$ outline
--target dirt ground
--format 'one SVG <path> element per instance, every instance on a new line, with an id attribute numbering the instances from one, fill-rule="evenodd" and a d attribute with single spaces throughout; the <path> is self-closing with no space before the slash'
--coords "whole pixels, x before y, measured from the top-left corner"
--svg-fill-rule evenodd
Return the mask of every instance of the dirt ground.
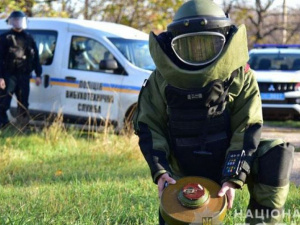
<path id="1" fill-rule="evenodd" d="M 264 138 L 271 138 L 269 139 L 276 138 L 280 138 L 289 143 L 293 144 L 298 151 L 300 151 L 300 129 L 284 128 L 268 127 L 264 127 L 262 134 L 263 139 Z M 295 154 L 293 168 L 291 176 L 291 181 L 297 183 L 295 184 L 300 185 L 300 152 L 295 152 Z"/>

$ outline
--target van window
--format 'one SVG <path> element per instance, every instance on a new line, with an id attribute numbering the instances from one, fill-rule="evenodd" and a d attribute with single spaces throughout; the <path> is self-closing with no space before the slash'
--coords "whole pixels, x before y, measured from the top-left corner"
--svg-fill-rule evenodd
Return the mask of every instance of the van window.
<path id="1" fill-rule="evenodd" d="M 33 37 L 36 43 L 39 53 L 40 61 L 41 65 L 51 65 L 54 57 L 55 50 L 57 38 L 57 33 L 56 31 L 46 30 L 35 30 L 27 29 L 26 32 L 30 33 Z M 5 32 L 9 30 L 0 30 L 0 34 Z"/>
<path id="2" fill-rule="evenodd" d="M 116 60 L 112 54 L 107 48 L 97 41 L 93 39 L 85 37 L 77 36 L 73 36 L 71 43 L 69 57 L 69 69 L 83 70 L 90 71 L 97 71 L 106 73 L 119 74 L 124 74 L 123 69 L 120 69 L 121 66 L 118 62 L 118 69 L 114 70 L 101 70 L 99 66 L 102 60 L 112 59 Z"/>
<path id="3" fill-rule="evenodd" d="M 126 59 L 136 66 L 140 68 L 153 71 L 155 69 L 155 65 L 150 54 L 148 41 L 140 40 L 127 39 L 119 38 L 109 38 L 109 39 L 118 49 L 125 57 Z"/>
<path id="4" fill-rule="evenodd" d="M 299 52 L 295 52 L 294 54 L 290 53 L 281 53 L 279 50 L 278 52 L 270 53 L 254 53 L 250 54 L 250 58 L 248 63 L 249 63 L 252 69 L 257 70 L 273 70 L 288 71 L 292 71 L 299 70 L 300 68 L 300 56 Z"/>

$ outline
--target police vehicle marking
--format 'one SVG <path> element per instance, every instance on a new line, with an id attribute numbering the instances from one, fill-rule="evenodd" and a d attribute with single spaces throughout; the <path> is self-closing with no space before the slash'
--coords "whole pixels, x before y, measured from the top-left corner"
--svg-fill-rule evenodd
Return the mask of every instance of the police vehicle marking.
<path id="1" fill-rule="evenodd" d="M 66 98 L 75 99 L 86 100 L 90 101 L 94 101 L 98 102 L 103 101 L 107 103 L 113 103 L 114 101 L 114 96 L 110 95 L 106 95 L 93 93 L 85 92 L 80 92 L 67 90 L 66 93 Z"/>
<path id="2" fill-rule="evenodd" d="M 261 99 L 264 100 L 285 100 L 285 95 L 282 93 L 261 93 Z"/>
<path id="3" fill-rule="evenodd" d="M 107 91 L 118 92 L 127 93 L 138 94 L 140 91 L 141 87 L 137 86 L 121 85 L 105 83 L 99 83 L 97 84 L 101 84 L 102 89 L 101 90 Z M 64 79 L 55 78 L 51 78 L 50 80 L 50 84 L 53 85 L 69 87 L 80 88 L 80 82 L 82 81 L 71 81 Z M 33 79 L 32 77 L 31 82 L 34 83 L 35 81 L 34 77 Z"/>
<path id="4" fill-rule="evenodd" d="M 86 104 L 80 103 L 79 102 L 77 109 L 79 110 L 77 111 L 92 112 L 97 113 L 101 113 L 101 106 L 97 105 Z"/>

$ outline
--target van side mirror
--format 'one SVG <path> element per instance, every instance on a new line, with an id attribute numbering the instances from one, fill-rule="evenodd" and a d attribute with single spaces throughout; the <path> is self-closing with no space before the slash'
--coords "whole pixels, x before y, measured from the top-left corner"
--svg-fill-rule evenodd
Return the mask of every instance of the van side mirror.
<path id="1" fill-rule="evenodd" d="M 108 59 L 104 60 L 101 60 L 99 64 L 99 69 L 102 70 L 115 70 L 119 68 L 118 65 L 117 61 L 113 59 Z"/>

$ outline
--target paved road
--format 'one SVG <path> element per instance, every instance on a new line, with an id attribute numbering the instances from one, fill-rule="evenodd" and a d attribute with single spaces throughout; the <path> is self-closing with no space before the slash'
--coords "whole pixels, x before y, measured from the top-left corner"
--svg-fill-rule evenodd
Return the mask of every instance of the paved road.
<path id="1" fill-rule="evenodd" d="M 294 145 L 297 149 L 300 149 L 300 129 L 279 128 L 274 127 L 266 127 L 263 129 L 262 136 L 264 138 L 280 138 L 287 142 L 289 142 Z M 296 152 L 295 155 L 292 173 L 291 176 L 291 181 L 297 183 L 295 184 L 300 185 L 300 152 Z"/>
<path id="2" fill-rule="evenodd" d="M 284 140 L 293 144 L 296 148 L 300 148 L 300 129 L 292 128 L 285 128 L 269 127 L 265 127 L 263 128 L 262 137 L 265 138 L 280 138 Z"/>

